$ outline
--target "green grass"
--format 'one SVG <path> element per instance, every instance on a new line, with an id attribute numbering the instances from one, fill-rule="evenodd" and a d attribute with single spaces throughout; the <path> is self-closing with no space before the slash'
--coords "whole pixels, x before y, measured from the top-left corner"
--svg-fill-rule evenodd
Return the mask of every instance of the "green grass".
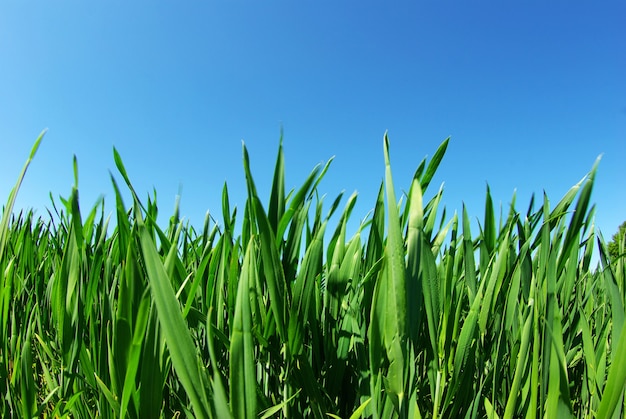
<path id="1" fill-rule="evenodd" d="M 342 195 L 328 201 L 318 188 L 331 163 L 314 168 L 301 187 L 286 193 L 282 141 L 279 147 L 269 200 L 258 196 L 247 151 L 242 149 L 248 197 L 240 211 L 230 205 L 227 185 L 222 192 L 222 220 L 217 224 L 208 216 L 201 232 L 180 219 L 177 207 L 166 226 L 158 226 L 156 194 L 141 200 L 117 151 L 113 155 L 119 174 L 111 178 L 116 198 L 113 220 L 106 216 L 102 200 L 86 212 L 79 209 L 77 163 L 74 159 L 75 185 L 68 198 L 51 203 L 50 217 L 35 217 L 31 210 L 14 210 L 15 196 L 43 136 L 42 132 L 5 205 L 0 226 L 0 417 L 146 417 L 249 418 L 268 417 L 411 418 L 624 417 L 626 376 L 625 259 L 609 260 L 602 236 L 594 227 L 590 197 L 597 165 L 555 205 L 545 195 L 521 213 L 513 203 L 498 219 L 488 187 L 484 213 L 475 232 L 466 209 L 450 216 L 440 206 L 442 190 L 431 193 L 428 187 L 448 146 L 448 140 L 418 166 L 407 193 L 399 198 L 394 190 L 388 139 L 384 137 L 380 184 L 372 212 L 351 238 L 346 230 L 357 196 L 351 195 L 340 210 Z M 129 207 L 123 201 L 118 176 L 133 197 Z M 590 267 L 594 252 L 599 252 L 600 267 Z"/>

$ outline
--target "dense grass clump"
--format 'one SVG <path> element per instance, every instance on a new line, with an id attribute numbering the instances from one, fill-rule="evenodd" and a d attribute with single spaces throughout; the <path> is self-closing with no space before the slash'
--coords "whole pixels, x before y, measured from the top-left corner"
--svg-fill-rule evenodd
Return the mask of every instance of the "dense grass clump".
<path id="1" fill-rule="evenodd" d="M 258 197 L 245 145 L 242 158 L 249 194 L 241 215 L 230 204 L 226 185 L 223 190 L 222 220 L 217 224 L 208 217 L 201 232 L 180 221 L 177 208 L 164 229 L 157 224 L 157 199 L 140 200 L 118 153 L 114 151 L 115 164 L 134 201 L 126 207 L 117 180 L 111 177 L 117 201 L 112 227 L 100 201 L 82 218 L 76 185 L 68 198 L 53 204 L 49 219 L 35 218 L 31 211 L 14 212 L 15 197 L 41 136 L 4 208 L 0 230 L 0 417 L 120 417 L 143 418 L 184 416 L 202 418 L 334 417 L 413 418 L 622 417 L 625 411 L 626 351 L 625 314 L 626 280 L 624 258 L 608 261 L 604 242 L 594 229 L 590 198 L 596 166 L 554 206 L 545 195 L 521 214 L 512 203 L 506 215 L 497 219 L 489 190 L 479 231 L 470 231 L 470 218 L 465 209 L 448 217 L 440 205 L 442 190 L 427 196 L 428 187 L 449 143 L 444 141 L 429 162 L 421 161 L 407 194 L 398 200 L 393 185 L 387 136 L 384 140 L 384 176 L 371 215 L 351 238 L 345 232 L 357 195 L 350 196 L 340 212 L 341 195 L 327 205 L 317 188 L 329 165 L 315 168 L 299 189 L 285 193 L 282 142 L 278 153 L 269 201 Z M 599 251 L 600 266 L 591 268 L 592 252 Z"/>

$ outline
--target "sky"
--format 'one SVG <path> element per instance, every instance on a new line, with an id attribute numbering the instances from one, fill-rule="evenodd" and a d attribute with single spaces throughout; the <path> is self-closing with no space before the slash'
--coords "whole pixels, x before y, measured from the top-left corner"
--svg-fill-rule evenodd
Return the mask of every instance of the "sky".
<path id="1" fill-rule="evenodd" d="M 515 190 L 518 210 L 525 212 L 533 192 L 540 199 L 544 190 L 554 206 L 569 189 L 588 173 L 597 157 L 602 156 L 591 201 L 597 205 L 596 223 L 608 241 L 626 217 L 626 3 L 622 1 L 375 1 L 184 1 L 8 1 L 0 4 L 0 200 L 5 202 L 40 131 L 48 129 L 19 193 L 17 208 L 33 208 L 43 217 L 50 206 L 49 195 L 69 197 L 73 183 L 72 157 L 78 158 L 81 209 L 87 212 L 102 194 L 110 213 L 115 200 L 109 172 L 123 185 L 113 160 L 113 146 L 119 151 L 135 188 L 144 199 L 156 189 L 161 217 L 166 222 L 181 191 L 181 215 L 201 229 L 207 210 L 221 221 L 221 190 L 227 181 L 232 205 L 240 208 L 239 223 L 246 196 L 242 159 L 242 140 L 248 149 L 256 185 L 267 205 L 281 129 L 283 134 L 287 190 L 300 186 L 315 165 L 335 158 L 320 188 L 328 206 L 341 191 L 358 193 L 351 234 L 372 208 L 384 174 L 383 135 L 388 132 L 392 167 L 397 193 L 408 188 L 414 172 L 423 157 L 431 157 L 444 138 L 451 137 L 445 158 L 427 193 L 427 199 L 443 184 L 448 218 L 465 204 L 471 217 L 482 219 L 487 184 L 497 206 L 503 205 L 505 215 Z"/>

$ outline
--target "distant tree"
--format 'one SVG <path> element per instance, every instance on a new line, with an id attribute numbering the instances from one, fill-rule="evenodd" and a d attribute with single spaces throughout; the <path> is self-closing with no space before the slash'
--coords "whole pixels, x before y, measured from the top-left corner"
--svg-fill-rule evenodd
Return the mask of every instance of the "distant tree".
<path id="1" fill-rule="evenodd" d="M 613 235 L 611 241 L 609 242 L 607 247 L 610 258 L 612 260 L 616 259 L 619 253 L 619 242 L 626 240 L 626 221 L 624 221 L 619 227 L 617 232 Z"/>

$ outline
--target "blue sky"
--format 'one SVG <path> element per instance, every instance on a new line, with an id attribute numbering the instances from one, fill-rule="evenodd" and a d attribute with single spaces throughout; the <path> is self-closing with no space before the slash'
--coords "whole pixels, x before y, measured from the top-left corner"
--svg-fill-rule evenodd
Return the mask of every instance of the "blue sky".
<path id="1" fill-rule="evenodd" d="M 287 188 L 299 186 L 314 166 L 336 157 L 321 187 L 329 203 L 340 191 L 360 193 L 353 215 L 357 223 L 372 208 L 384 171 L 382 139 L 386 129 L 390 137 L 392 166 L 397 188 L 406 189 L 421 158 L 431 155 L 448 135 L 452 139 L 429 196 L 444 182 L 444 202 L 450 214 L 465 203 L 471 216 L 482 217 L 486 184 L 490 185 L 495 203 L 507 207 L 515 189 L 519 211 L 525 211 L 531 194 L 546 191 L 554 204 L 589 171 L 598 155 L 603 154 L 592 199 L 597 205 L 596 221 L 608 240 L 626 216 L 626 31 L 624 2 L 525 1 L 521 2 L 383 1 L 249 1 L 61 1 L 9 1 L 0 3 L 0 197 L 5 200 L 40 130 L 49 129 L 20 193 L 18 207 L 34 207 L 44 216 L 49 194 L 68 196 L 73 183 L 72 156 L 78 157 L 82 209 L 89 209 L 101 193 L 111 209 L 114 199 L 108 171 L 116 174 L 112 152 L 114 145 L 120 152 L 136 189 L 145 196 L 156 188 L 161 215 L 168 218 L 182 184 L 181 214 L 200 228 L 207 210 L 220 216 L 222 184 L 227 180 L 233 205 L 242 208 L 246 196 L 241 157 L 241 140 L 248 146 L 258 190 L 268 197 L 280 129 L 284 130 Z"/>

